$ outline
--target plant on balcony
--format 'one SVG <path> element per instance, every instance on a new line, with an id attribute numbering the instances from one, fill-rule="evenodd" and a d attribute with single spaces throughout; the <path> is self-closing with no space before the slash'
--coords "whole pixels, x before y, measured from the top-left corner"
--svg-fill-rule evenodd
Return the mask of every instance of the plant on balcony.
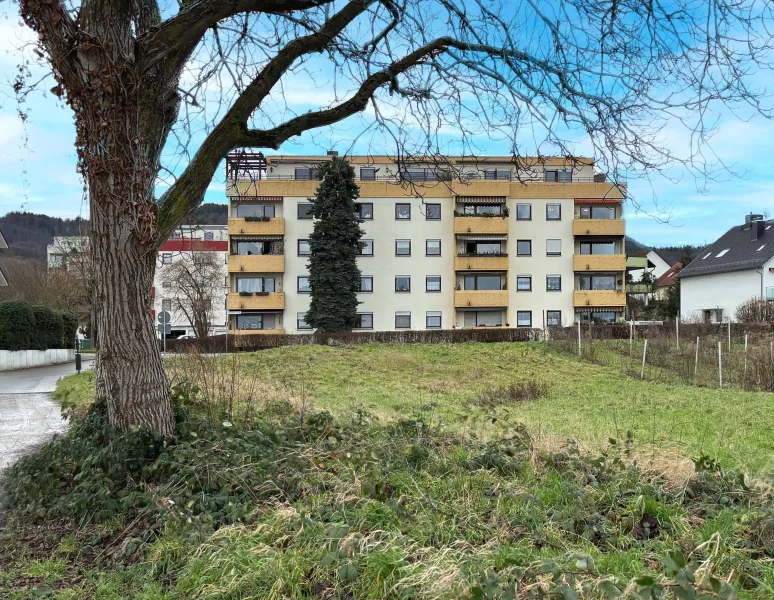
<path id="1" fill-rule="evenodd" d="M 243 218 L 247 222 L 252 222 L 261 221 L 263 217 L 256 215 L 250 215 Z"/>
<path id="2" fill-rule="evenodd" d="M 355 182 L 354 169 L 344 160 L 334 156 L 332 161 L 321 165 L 318 172 L 321 182 L 316 195 L 312 200 L 312 214 L 315 220 L 312 233 L 310 237 L 309 280 L 311 291 L 310 307 L 305 317 L 306 322 L 320 333 L 350 331 L 356 326 L 358 301 L 357 292 L 360 286 L 361 273 L 357 265 L 357 257 L 360 251 L 360 241 L 364 233 L 360 226 L 362 222 L 356 211 L 355 201 L 359 195 L 359 189 Z"/>
<path id="3" fill-rule="evenodd" d="M 271 293 L 267 291 L 258 291 L 260 292 L 255 292 L 254 296 L 267 296 Z"/>
<path id="4" fill-rule="evenodd" d="M 261 221 L 266 222 L 268 222 L 272 219 L 268 216 L 263 216 L 262 218 L 261 216 Z"/>
<path id="5" fill-rule="evenodd" d="M 239 295 L 242 296 L 252 296 L 253 293 L 252 292 L 244 291 L 239 291 Z"/>

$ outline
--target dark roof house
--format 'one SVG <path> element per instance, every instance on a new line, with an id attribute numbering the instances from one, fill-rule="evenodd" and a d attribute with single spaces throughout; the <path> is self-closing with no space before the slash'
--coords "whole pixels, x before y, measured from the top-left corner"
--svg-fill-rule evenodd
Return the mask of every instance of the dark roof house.
<path id="1" fill-rule="evenodd" d="M 714 243 L 708 246 L 690 263 L 677 274 L 677 280 L 698 276 L 749 270 L 762 268 L 774 255 L 774 220 L 764 221 L 760 215 L 747 215 L 745 225 L 732 227 Z"/>

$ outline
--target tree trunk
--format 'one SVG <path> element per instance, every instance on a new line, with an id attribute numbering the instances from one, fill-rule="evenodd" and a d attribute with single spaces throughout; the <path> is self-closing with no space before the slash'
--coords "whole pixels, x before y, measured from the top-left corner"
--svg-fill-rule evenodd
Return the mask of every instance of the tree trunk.
<path id="1" fill-rule="evenodd" d="M 96 401 L 106 405 L 111 424 L 121 429 L 136 427 L 154 431 L 166 437 L 175 433 L 169 385 L 158 348 L 150 306 L 150 298 L 156 259 L 156 246 L 138 243 L 126 218 L 113 203 L 100 201 L 92 187 L 92 243 L 96 282 L 95 307 L 100 342 L 97 354 L 97 378 Z"/>

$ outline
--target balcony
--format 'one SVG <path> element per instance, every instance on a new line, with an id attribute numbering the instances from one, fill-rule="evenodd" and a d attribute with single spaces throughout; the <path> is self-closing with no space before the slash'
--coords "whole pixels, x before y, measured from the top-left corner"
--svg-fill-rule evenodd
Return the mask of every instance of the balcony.
<path id="1" fill-rule="evenodd" d="M 575 254 L 573 258 L 573 268 L 575 272 L 592 271 L 610 271 L 617 272 L 626 270 L 626 257 L 624 254 L 604 255 L 579 255 Z"/>
<path id="2" fill-rule="evenodd" d="M 585 291 L 574 291 L 574 305 L 577 308 L 592 307 L 622 307 L 626 306 L 626 293 L 622 290 L 587 290 Z"/>
<path id="3" fill-rule="evenodd" d="M 575 219 L 573 222 L 573 236 L 621 236 L 625 235 L 625 221 L 622 219 Z"/>
<path id="4" fill-rule="evenodd" d="M 482 308 L 489 307 L 507 307 L 509 304 L 508 290 L 477 290 L 475 291 L 455 291 L 455 308 L 466 307 L 478 307 Z"/>
<path id="5" fill-rule="evenodd" d="M 229 273 L 241 272 L 252 273 L 281 273 L 285 271 L 284 259 L 284 255 L 274 255 L 267 254 L 263 255 L 229 255 L 228 268 Z"/>
<path id="6" fill-rule="evenodd" d="M 228 235 L 285 235 L 285 222 L 284 218 L 272 218 L 268 220 L 247 220 L 243 218 L 228 218 Z"/>
<path id="7" fill-rule="evenodd" d="M 508 234 L 509 222 L 507 217 L 492 217 L 473 216 L 469 217 L 454 217 L 454 234 Z"/>
<path id="8" fill-rule="evenodd" d="M 274 293 L 243 295 L 236 293 L 228 293 L 228 310 L 284 310 L 285 306 L 285 296 L 283 292 Z"/>
<path id="9" fill-rule="evenodd" d="M 455 257 L 455 270 L 460 271 L 474 271 L 478 270 L 489 271 L 506 271 L 508 268 L 508 255 L 459 255 Z"/>

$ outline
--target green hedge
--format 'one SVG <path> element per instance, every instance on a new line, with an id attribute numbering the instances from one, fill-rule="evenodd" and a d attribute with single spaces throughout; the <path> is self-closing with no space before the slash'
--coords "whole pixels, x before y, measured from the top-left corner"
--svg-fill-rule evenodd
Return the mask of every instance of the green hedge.
<path id="1" fill-rule="evenodd" d="M 41 350 L 65 348 L 73 348 L 78 324 L 77 318 L 72 312 L 55 310 L 45 306 L 37 305 L 32 306 L 27 303 L 19 301 L 0 302 L 0 350 Z"/>

